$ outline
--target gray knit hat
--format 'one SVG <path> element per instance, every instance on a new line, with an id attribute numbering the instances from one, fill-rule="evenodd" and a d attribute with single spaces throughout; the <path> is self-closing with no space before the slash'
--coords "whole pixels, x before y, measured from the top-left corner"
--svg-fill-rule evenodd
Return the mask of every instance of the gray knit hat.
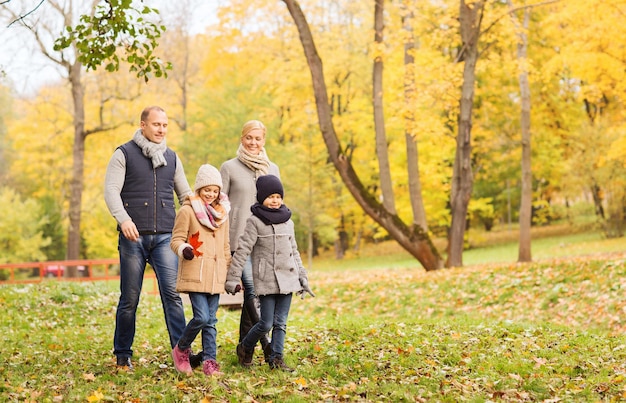
<path id="1" fill-rule="evenodd" d="M 264 175 L 257 178 L 256 184 L 257 192 L 257 201 L 262 204 L 265 199 L 269 196 L 273 194 L 280 194 L 281 197 L 284 197 L 284 193 L 283 186 L 280 180 L 277 176 L 271 175 Z"/>
<path id="2" fill-rule="evenodd" d="M 196 192 L 206 186 L 213 185 L 218 186 L 221 192 L 223 185 L 221 175 L 218 169 L 213 166 L 208 164 L 204 164 L 199 168 L 194 186 L 194 191 Z"/>

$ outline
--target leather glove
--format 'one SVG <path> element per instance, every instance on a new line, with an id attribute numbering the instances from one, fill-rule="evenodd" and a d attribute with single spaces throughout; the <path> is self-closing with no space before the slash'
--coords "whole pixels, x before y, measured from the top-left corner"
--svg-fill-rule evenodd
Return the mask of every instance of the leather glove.
<path id="1" fill-rule="evenodd" d="M 193 248 L 191 247 L 187 247 L 183 249 L 182 254 L 185 260 L 192 260 L 194 257 Z"/>
<path id="2" fill-rule="evenodd" d="M 240 291 L 241 291 L 241 284 L 237 281 L 226 281 L 225 285 L 225 289 L 228 294 L 230 294 L 234 295 Z"/>
<path id="3" fill-rule="evenodd" d="M 301 277 L 300 282 L 302 289 L 295 294 L 300 295 L 301 299 L 305 299 L 306 293 L 310 294 L 313 298 L 315 295 L 311 290 L 308 285 L 308 281 L 306 278 L 302 278 Z"/>

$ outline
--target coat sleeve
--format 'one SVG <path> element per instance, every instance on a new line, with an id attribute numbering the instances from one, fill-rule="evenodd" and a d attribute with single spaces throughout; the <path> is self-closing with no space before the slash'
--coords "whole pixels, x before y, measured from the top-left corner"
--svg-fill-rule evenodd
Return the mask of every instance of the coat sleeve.
<path id="1" fill-rule="evenodd" d="M 230 185 L 230 174 L 227 163 L 224 163 L 220 168 L 220 174 L 222 178 L 222 183 L 223 185 L 221 191 L 226 194 L 229 195 Z"/>
<path id="2" fill-rule="evenodd" d="M 227 277 L 227 281 L 241 280 L 242 271 L 245 261 L 252 251 L 252 249 L 256 242 L 258 237 L 258 229 L 254 217 L 250 217 L 247 221 L 244 231 L 239 240 L 237 249 L 233 255 L 232 260 Z"/>
<path id="3" fill-rule="evenodd" d="M 295 238 L 295 234 L 291 238 L 291 245 L 293 257 L 295 261 L 298 268 L 299 275 L 299 279 L 304 279 L 308 280 L 307 272 L 303 265 L 300 254 L 299 253 L 297 243 Z"/>
<path id="4" fill-rule="evenodd" d="M 190 210 L 191 208 L 187 206 L 183 206 L 179 211 L 176 217 L 174 226 L 173 228 L 171 241 L 170 246 L 174 253 L 178 255 L 178 250 L 182 244 L 187 243 L 188 239 L 188 234 L 190 226 L 190 218 L 191 220 Z"/>
<path id="5" fill-rule="evenodd" d="M 193 194 L 185 175 L 184 170 L 183 164 L 177 154 L 176 156 L 176 166 L 174 180 L 174 184 L 175 192 L 177 195 L 181 205 L 188 196 Z"/>
<path id="6" fill-rule="evenodd" d="M 116 220 L 118 224 L 120 224 L 131 219 L 130 215 L 126 212 L 121 196 L 121 191 L 125 182 L 126 160 L 123 151 L 118 148 L 113 154 L 107 166 L 105 175 L 104 200 L 111 214 Z"/>
<path id="7" fill-rule="evenodd" d="M 228 220 L 221 225 L 224 229 L 224 255 L 226 259 L 226 267 L 228 268 L 230 265 L 232 260 L 231 256 L 230 241 L 229 226 L 230 224 Z"/>

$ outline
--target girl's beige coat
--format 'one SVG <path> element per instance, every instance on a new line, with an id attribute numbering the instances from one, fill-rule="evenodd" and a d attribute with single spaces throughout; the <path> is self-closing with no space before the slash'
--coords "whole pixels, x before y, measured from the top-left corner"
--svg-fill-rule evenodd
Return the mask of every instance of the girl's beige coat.
<path id="1" fill-rule="evenodd" d="M 188 243 L 192 234 L 199 232 L 199 241 L 203 243 L 197 248 L 202 254 L 189 261 L 179 255 L 179 265 L 176 288 L 178 292 L 198 292 L 216 294 L 225 293 L 224 285 L 231 258 L 229 240 L 229 224 L 226 220 L 215 232 L 200 224 L 188 200 L 186 200 L 177 215 L 172 235 L 171 248 L 176 254 L 181 244 Z"/>

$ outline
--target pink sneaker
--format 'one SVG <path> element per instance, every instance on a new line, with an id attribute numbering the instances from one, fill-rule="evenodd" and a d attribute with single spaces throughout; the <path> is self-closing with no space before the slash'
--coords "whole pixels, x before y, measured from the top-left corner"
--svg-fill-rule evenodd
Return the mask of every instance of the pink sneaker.
<path id="1" fill-rule="evenodd" d="M 190 349 L 181 350 L 179 348 L 177 344 L 172 351 L 172 354 L 174 365 L 177 371 L 187 374 L 191 374 L 193 371 L 190 365 L 189 358 Z"/>
<path id="2" fill-rule="evenodd" d="M 204 373 L 208 376 L 214 376 L 223 375 L 223 374 L 220 370 L 220 365 L 214 360 L 210 359 L 203 362 L 203 369 Z"/>

